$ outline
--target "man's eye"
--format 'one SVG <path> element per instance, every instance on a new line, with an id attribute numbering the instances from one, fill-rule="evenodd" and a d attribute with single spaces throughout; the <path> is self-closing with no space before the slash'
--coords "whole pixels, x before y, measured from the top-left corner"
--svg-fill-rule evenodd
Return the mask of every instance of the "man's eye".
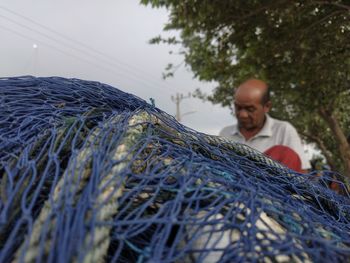
<path id="1" fill-rule="evenodd" d="M 235 111 L 239 111 L 244 110 L 250 113 L 252 113 L 256 110 L 255 109 L 254 107 L 246 107 L 248 108 L 237 106 L 235 104 Z"/>

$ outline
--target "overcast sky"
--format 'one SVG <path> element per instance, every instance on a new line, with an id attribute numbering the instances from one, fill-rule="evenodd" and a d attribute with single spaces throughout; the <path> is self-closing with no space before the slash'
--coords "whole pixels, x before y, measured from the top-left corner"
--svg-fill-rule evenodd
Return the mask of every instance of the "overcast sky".
<path id="1" fill-rule="evenodd" d="M 167 20 L 167 11 L 163 9 L 154 9 L 140 5 L 138 0 L 0 0 L 0 55 L 1 59 L 0 68 L 0 76 L 4 77 L 24 75 L 45 76 L 57 76 L 77 78 L 98 81 L 108 84 L 147 100 L 154 97 L 156 106 L 170 114 L 175 115 L 175 105 L 170 96 L 179 93 L 187 94 L 200 87 L 204 92 L 210 93 L 215 84 L 202 83 L 193 79 L 193 74 L 183 66 L 177 70 L 174 78 L 163 80 L 162 73 L 168 63 L 178 64 L 183 61 L 183 57 L 169 53 L 169 51 L 177 52 L 179 47 L 170 47 L 166 45 L 148 45 L 148 40 L 157 35 L 163 34 L 162 29 Z M 217 105 L 213 106 L 210 102 L 204 103 L 198 99 L 190 98 L 182 101 L 181 106 L 182 113 L 196 112 L 183 116 L 183 124 L 196 130 L 210 134 L 217 134 L 222 127 L 233 124 L 234 120 L 228 108 L 223 108 Z"/>

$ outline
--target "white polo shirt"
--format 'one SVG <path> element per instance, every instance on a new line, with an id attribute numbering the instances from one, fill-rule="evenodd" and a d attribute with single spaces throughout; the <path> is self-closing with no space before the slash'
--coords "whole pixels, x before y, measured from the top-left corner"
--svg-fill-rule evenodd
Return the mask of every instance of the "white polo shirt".
<path id="1" fill-rule="evenodd" d="M 266 114 L 266 120 L 264 125 L 260 132 L 251 138 L 247 140 L 245 138 L 239 131 L 238 126 L 236 125 L 227 126 L 220 131 L 219 135 L 232 139 L 233 141 L 245 144 L 261 152 L 264 152 L 270 148 L 277 145 L 282 145 L 287 146 L 294 150 L 299 156 L 301 160 L 302 164 L 302 169 L 311 169 L 310 163 L 304 151 L 301 140 L 295 128 L 288 122 L 275 119 Z"/>

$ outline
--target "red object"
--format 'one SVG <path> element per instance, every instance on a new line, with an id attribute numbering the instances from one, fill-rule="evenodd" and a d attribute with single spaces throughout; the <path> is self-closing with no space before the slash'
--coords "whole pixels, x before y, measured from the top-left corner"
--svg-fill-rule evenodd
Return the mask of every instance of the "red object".
<path id="1" fill-rule="evenodd" d="M 341 187 L 340 183 L 333 181 L 332 181 L 329 188 L 336 192 L 336 193 L 340 194 L 342 189 L 342 185 Z"/>
<path id="2" fill-rule="evenodd" d="M 302 173 L 301 160 L 299 156 L 294 150 L 287 146 L 281 145 L 277 145 L 270 148 L 264 152 L 264 153 L 272 159 L 279 162 L 280 163 L 295 171 Z"/>

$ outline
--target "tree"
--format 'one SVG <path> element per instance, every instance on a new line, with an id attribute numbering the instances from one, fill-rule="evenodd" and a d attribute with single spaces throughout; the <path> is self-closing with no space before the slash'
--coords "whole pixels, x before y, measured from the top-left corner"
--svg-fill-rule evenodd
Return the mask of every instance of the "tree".
<path id="1" fill-rule="evenodd" d="M 224 106 L 231 104 L 233 88 L 244 79 L 254 76 L 266 80 L 272 89 L 275 108 L 271 115 L 291 121 L 307 141 L 316 143 L 334 169 L 342 172 L 350 178 L 350 168 L 348 162 L 350 158 L 350 147 L 346 139 L 350 131 L 350 5 L 348 1 L 334 0 L 325 1 L 307 0 L 299 1 L 277 0 L 249 0 L 243 1 L 235 0 L 186 0 L 182 1 L 168 0 L 142 0 L 141 3 L 155 7 L 166 7 L 170 12 L 169 20 L 164 30 L 180 30 L 180 39 L 158 37 L 153 39 L 153 43 L 165 42 L 171 44 L 180 43 L 183 49 L 185 63 L 190 66 L 195 76 L 203 81 L 215 81 L 219 84 L 208 98 L 214 103 L 220 103 Z"/>

